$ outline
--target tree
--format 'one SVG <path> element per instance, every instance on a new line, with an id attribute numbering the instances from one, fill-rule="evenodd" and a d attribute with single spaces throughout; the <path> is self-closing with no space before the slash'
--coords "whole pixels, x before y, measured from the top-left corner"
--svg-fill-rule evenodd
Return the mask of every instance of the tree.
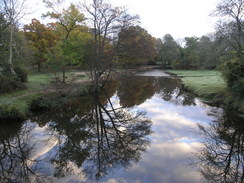
<path id="1" fill-rule="evenodd" d="M 243 56 L 244 30 L 244 24 L 243 20 L 244 12 L 244 1 L 242 0 L 222 0 L 217 6 L 215 12 L 212 14 L 216 16 L 220 16 L 225 20 L 220 21 L 219 26 L 218 24 L 218 29 L 223 37 L 225 37 L 228 41 L 230 46 L 234 49 L 239 60 L 243 61 Z"/>
<path id="2" fill-rule="evenodd" d="M 48 59 L 48 64 L 52 69 L 59 70 L 63 70 L 63 84 L 65 81 L 65 66 L 68 65 L 85 65 L 85 60 L 89 58 L 91 50 L 92 35 L 88 32 L 86 27 L 82 26 L 78 26 L 75 30 L 71 32 L 67 40 L 63 41 L 62 39 L 58 41 L 58 42 L 46 55 L 47 61 Z"/>
<path id="3" fill-rule="evenodd" d="M 150 61 L 154 60 L 156 50 L 155 49 L 156 42 L 154 38 L 144 29 L 139 26 L 131 26 L 126 29 L 122 30 L 119 34 L 120 43 L 118 47 L 118 55 L 120 62 L 122 62 L 128 64 L 145 64 L 149 62 Z"/>
<path id="4" fill-rule="evenodd" d="M 3 70 L 4 65 L 5 65 L 4 61 L 7 56 L 8 52 L 7 48 L 8 38 L 8 32 L 7 28 L 8 24 L 2 13 L 0 13 L 0 53 L 1 51 L 0 60 L 0 75 Z"/>
<path id="5" fill-rule="evenodd" d="M 10 30 L 9 35 L 10 33 L 9 40 L 9 46 L 8 44 L 9 49 L 9 53 L 8 64 L 10 72 L 15 75 L 16 74 L 14 69 L 13 62 L 13 56 L 14 40 L 13 38 L 17 23 L 23 16 L 27 14 L 26 0 L 18 1 L 20 0 L 3 0 L 3 9 L 4 15 L 6 19 L 9 24 L 9 28 Z"/>
<path id="6" fill-rule="evenodd" d="M 38 66 L 38 70 L 40 73 L 41 69 L 41 65 L 46 61 L 45 54 L 47 54 L 52 47 L 57 43 L 57 39 L 58 39 L 54 32 L 54 30 L 49 26 L 44 26 L 46 25 L 40 23 L 40 21 L 36 19 L 32 19 L 32 22 L 28 25 L 24 25 L 24 33 L 26 38 L 29 42 L 33 50 L 34 58 L 35 56 L 36 63 Z"/>
<path id="7" fill-rule="evenodd" d="M 211 41 L 210 37 L 206 36 L 202 36 L 199 40 L 198 43 L 197 52 L 199 59 L 199 67 L 202 69 L 215 69 L 219 63 L 219 58 L 223 52 L 223 51 L 220 52 L 221 43 L 220 45 L 219 43 L 218 45 L 217 40 Z"/>
<path id="8" fill-rule="evenodd" d="M 198 42 L 199 38 L 195 37 L 187 37 L 185 38 L 186 44 L 184 50 L 184 58 L 182 62 L 183 62 L 183 68 L 186 69 L 195 69 L 199 67 L 199 55 L 197 54 Z"/>
<path id="9" fill-rule="evenodd" d="M 173 62 L 175 62 L 179 61 L 180 52 L 179 47 L 179 46 L 172 36 L 170 34 L 166 34 L 163 38 L 163 43 L 161 48 L 159 52 L 159 56 L 161 63 L 165 66 L 171 66 Z"/>
<path id="10" fill-rule="evenodd" d="M 88 22 L 92 27 L 91 31 L 93 35 L 94 42 L 93 51 L 93 57 L 89 62 L 89 66 L 91 73 L 92 80 L 93 86 L 93 90 L 96 92 L 99 88 L 99 77 L 107 71 L 108 72 L 107 76 L 109 77 L 111 71 L 112 63 L 115 53 L 121 41 L 118 36 L 120 32 L 138 21 L 138 16 L 130 16 L 124 8 L 118 7 L 114 7 L 110 4 L 106 3 L 102 0 L 93 0 L 93 3 L 89 5 L 84 4 L 83 6 L 88 14 Z"/>
<path id="11" fill-rule="evenodd" d="M 84 14 L 82 14 L 74 4 L 71 4 L 67 9 L 63 9 L 60 13 L 59 11 L 54 8 L 56 8 L 56 4 L 59 4 L 63 1 L 58 1 L 52 2 L 47 0 L 43 1 L 46 3 L 47 7 L 52 9 L 52 12 L 49 12 L 45 15 L 43 16 L 49 16 L 49 17 L 54 19 L 57 20 L 57 24 L 59 24 L 61 28 L 61 35 L 62 37 L 61 44 L 66 44 L 65 42 L 67 41 L 72 31 L 73 31 L 77 28 L 79 24 L 83 22 L 85 18 L 84 19 Z M 64 58 L 62 63 L 61 63 L 63 66 L 63 81 L 61 82 L 65 83 L 65 66 L 67 62 L 66 60 L 68 59 Z"/>
<path id="12" fill-rule="evenodd" d="M 218 26 L 218 30 L 220 37 L 224 39 L 228 43 L 226 48 L 229 54 L 227 60 L 221 67 L 222 74 L 228 85 L 231 89 L 236 88 L 233 90 L 243 93 L 244 91 L 243 87 L 244 77 L 244 52 L 243 54 L 244 46 L 243 48 L 244 42 L 244 24 L 243 20 L 244 12 L 244 0 L 222 0 L 217 6 L 214 15 L 218 15 L 221 16 L 220 22 Z"/>

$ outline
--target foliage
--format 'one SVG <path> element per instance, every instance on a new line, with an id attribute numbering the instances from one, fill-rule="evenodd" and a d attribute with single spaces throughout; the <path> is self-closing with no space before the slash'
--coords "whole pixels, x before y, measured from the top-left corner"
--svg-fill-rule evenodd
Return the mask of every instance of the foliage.
<path id="1" fill-rule="evenodd" d="M 58 11 L 56 5 L 61 5 L 62 2 L 57 1 L 56 4 L 53 2 L 47 0 L 43 2 L 45 2 L 48 8 L 52 9 L 52 12 L 49 12 L 45 15 L 43 16 L 48 16 L 56 20 L 56 24 L 58 25 L 57 29 L 59 36 L 59 42 L 53 53 L 51 53 L 51 57 L 49 56 L 48 56 L 50 61 L 52 62 L 53 61 L 52 65 L 58 64 L 62 66 L 63 74 L 63 78 L 62 82 L 65 83 L 65 67 L 67 64 L 80 63 L 83 61 L 84 49 L 84 40 L 82 35 L 81 35 L 74 37 L 74 34 L 70 40 L 71 34 L 72 33 L 76 31 L 76 35 L 78 35 L 77 32 L 84 32 L 81 27 L 83 26 L 79 25 L 84 21 L 84 14 L 80 12 L 78 8 L 74 5 L 72 4 L 66 9 L 61 10 L 63 11 Z M 57 56 L 56 54 L 59 58 L 57 63 L 57 59 L 52 59 Z"/>
<path id="2" fill-rule="evenodd" d="M 243 19 L 244 13 L 243 8 L 244 10 L 244 1 L 242 0 L 222 0 L 217 4 L 216 9 L 213 15 L 221 17 L 218 26 L 218 31 L 221 37 L 222 37 L 227 40 L 228 44 L 228 48 L 233 52 L 238 59 L 239 61 L 243 61 L 243 57 L 244 53 L 243 54 L 244 32 L 244 28 Z"/>
<path id="3" fill-rule="evenodd" d="M 119 34 L 119 40 L 120 42 L 118 48 L 118 55 L 120 62 L 127 64 L 145 64 L 149 62 L 150 61 L 154 60 L 155 54 L 155 42 L 156 40 L 144 29 L 138 26 L 131 26 L 126 29 L 122 30 Z"/>
<path id="4" fill-rule="evenodd" d="M 165 67 L 171 67 L 173 62 L 176 62 L 180 60 L 180 55 L 181 51 L 179 47 L 180 47 L 174 39 L 170 34 L 166 34 L 163 38 L 163 41 L 161 47 L 160 46 L 157 58 L 157 61 L 162 63 Z"/>
<path id="5" fill-rule="evenodd" d="M 40 96 L 40 97 L 33 99 L 30 103 L 30 110 L 34 112 L 37 111 L 43 111 L 48 110 L 50 109 L 52 104 L 51 105 L 51 101 L 49 97 L 48 98 L 46 97 Z"/>
<path id="6" fill-rule="evenodd" d="M 38 66 L 38 71 L 40 71 L 41 67 L 41 63 L 42 65 L 45 61 L 46 62 L 45 56 L 48 52 L 57 42 L 57 36 L 55 35 L 54 28 L 56 28 L 50 25 L 46 26 L 45 25 L 40 23 L 40 21 L 36 19 L 32 19 L 32 21 L 29 25 L 25 25 L 24 28 L 24 33 L 26 38 L 29 42 L 33 51 L 34 57 L 34 58 L 36 61 L 35 65 L 36 63 Z"/>
<path id="7" fill-rule="evenodd" d="M 20 82 L 27 82 L 28 80 L 27 73 L 28 75 L 27 70 L 27 69 L 22 66 L 23 67 L 19 66 L 15 66 L 17 67 L 14 67 L 16 74 Z"/>
<path id="8" fill-rule="evenodd" d="M 4 76 L 5 75 L 0 75 L 0 94 L 16 91 L 18 90 L 22 90 L 26 88 L 26 86 L 22 83 L 18 81 L 12 77 Z"/>
<path id="9" fill-rule="evenodd" d="M 69 36 L 72 31 L 76 29 L 79 25 L 79 23 L 83 22 L 85 18 L 84 19 L 84 14 L 80 12 L 78 8 L 74 5 L 72 4 L 66 9 L 64 9 L 60 12 L 57 11 L 55 5 L 50 1 L 46 0 L 45 2 L 47 6 L 47 7 L 52 9 L 52 12 L 49 12 L 43 16 L 45 17 L 49 17 L 56 20 L 58 25 L 60 25 L 60 27 L 62 31 L 60 35 L 62 36 L 62 40 L 66 40 Z"/>
<path id="10" fill-rule="evenodd" d="M 85 58 L 84 60 L 87 51 L 89 51 L 87 46 L 92 39 L 92 35 L 89 33 L 87 31 L 85 27 L 80 26 L 80 27 L 73 31 L 70 35 L 68 39 L 63 42 L 60 46 L 61 46 L 61 50 L 62 54 L 66 61 L 66 64 L 79 65 L 83 64 L 85 62 Z"/>
<path id="11" fill-rule="evenodd" d="M 91 73 L 92 82 L 94 91 L 98 91 L 100 87 L 99 80 L 103 73 L 107 74 L 111 72 L 112 63 L 115 57 L 115 53 L 117 48 L 120 43 L 119 38 L 119 33 L 124 30 L 131 26 L 136 24 L 138 20 L 138 16 L 132 16 L 128 14 L 125 8 L 119 7 L 114 7 L 110 4 L 105 2 L 102 0 L 95 0 L 89 5 L 83 5 L 88 15 L 89 24 L 92 25 L 91 30 L 94 36 L 93 43 L 94 43 L 92 60 L 89 60 L 89 66 Z"/>
<path id="12" fill-rule="evenodd" d="M 18 110 L 15 106 L 9 106 L 1 105 L 0 108 L 0 119 L 1 123 L 11 122 L 22 121 L 26 118 L 25 117 L 23 113 Z"/>
<path id="13" fill-rule="evenodd" d="M 239 96 L 243 98 L 244 96 L 244 78 L 240 79 L 239 79 L 234 82 L 231 88 L 232 91 Z"/>
<path id="14" fill-rule="evenodd" d="M 4 16 L 4 17 L 8 23 L 9 35 L 8 40 L 8 44 L 7 46 L 8 50 L 8 54 L 7 65 L 11 73 L 11 74 L 15 75 L 13 60 L 13 52 L 15 47 L 16 41 L 14 37 L 15 35 L 15 31 L 16 31 L 19 20 L 24 17 L 27 13 L 28 9 L 26 5 L 27 5 L 26 0 L 3 0 L 2 5 L 3 6 L 2 8 Z"/>
<path id="15" fill-rule="evenodd" d="M 29 107 L 30 111 L 34 112 L 47 111 L 54 111 L 60 108 L 60 106 L 61 106 L 70 100 L 71 100 L 71 97 L 68 95 L 64 93 L 48 93 L 50 94 L 45 94 L 41 96 L 35 98 L 30 102 Z"/>
<path id="16" fill-rule="evenodd" d="M 229 87 L 233 86 L 234 83 L 239 80 L 243 78 L 244 78 L 244 63 L 240 62 L 237 60 L 232 60 L 227 62 L 225 62 L 221 67 L 220 66 L 223 77 L 224 78 L 226 82 Z"/>

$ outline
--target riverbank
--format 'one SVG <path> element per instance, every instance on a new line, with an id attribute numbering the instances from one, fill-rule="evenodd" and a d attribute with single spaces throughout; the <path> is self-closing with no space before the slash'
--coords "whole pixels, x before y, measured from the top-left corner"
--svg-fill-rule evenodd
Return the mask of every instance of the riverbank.
<path id="1" fill-rule="evenodd" d="M 175 75 L 181 79 L 183 84 L 184 88 L 192 92 L 197 96 L 201 98 L 204 102 L 226 108 L 233 108 L 237 110 L 242 113 L 244 113 L 244 100 L 234 95 L 233 93 L 229 91 L 226 84 L 222 78 L 220 72 L 215 70 L 183 70 L 185 71 L 179 70 L 168 70 L 167 72 Z"/>
<path id="2" fill-rule="evenodd" d="M 31 101 L 40 96 L 46 94 L 56 92 L 73 92 L 78 91 L 82 92 L 85 90 L 84 87 L 90 80 L 87 72 L 81 71 L 68 71 L 66 74 L 66 83 L 61 83 L 62 76 L 60 72 L 56 74 L 47 72 L 45 73 L 33 73 L 28 75 L 28 82 L 26 83 L 27 89 L 11 93 L 5 94 L 0 96 L 0 121 L 10 121 L 15 119 L 20 120 L 25 119 L 30 113 L 29 109 L 29 105 Z"/>

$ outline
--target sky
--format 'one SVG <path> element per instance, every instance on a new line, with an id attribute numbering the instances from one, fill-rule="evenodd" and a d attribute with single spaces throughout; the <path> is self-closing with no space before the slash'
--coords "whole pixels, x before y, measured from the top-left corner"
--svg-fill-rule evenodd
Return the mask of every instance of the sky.
<path id="1" fill-rule="evenodd" d="M 170 34 L 176 39 L 182 39 L 185 37 L 195 36 L 200 37 L 203 35 L 214 32 L 216 22 L 216 18 L 210 16 L 211 12 L 216 8 L 217 0 L 106 0 L 116 6 L 124 6 L 128 8 L 129 13 L 134 14 L 139 14 L 141 21 L 141 26 L 147 30 L 151 35 L 157 38 L 162 38 L 166 34 Z M 31 3 L 35 11 L 34 15 L 28 16 L 29 22 L 35 15 L 35 18 L 40 19 L 41 14 L 46 12 L 41 0 L 32 0 Z M 72 3 L 79 2 L 79 0 L 66 0 L 65 3 L 67 4 Z M 90 2 L 92 0 L 86 0 L 86 2 Z M 80 0 L 81 2 L 85 0 Z"/>

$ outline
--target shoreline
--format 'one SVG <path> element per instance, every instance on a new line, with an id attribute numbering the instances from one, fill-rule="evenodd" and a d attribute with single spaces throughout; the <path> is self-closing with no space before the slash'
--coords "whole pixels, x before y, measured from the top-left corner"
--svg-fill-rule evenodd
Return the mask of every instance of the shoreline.
<path id="1" fill-rule="evenodd" d="M 186 90 L 193 93 L 196 97 L 198 97 L 205 103 L 209 105 L 220 107 L 224 109 L 229 109 L 234 110 L 241 114 L 242 116 L 244 113 L 244 99 L 239 98 L 229 91 L 226 85 L 222 79 L 218 71 L 198 70 L 194 71 L 184 70 L 177 71 L 173 70 L 167 70 L 166 72 L 180 79 L 182 83 L 182 87 Z"/>

